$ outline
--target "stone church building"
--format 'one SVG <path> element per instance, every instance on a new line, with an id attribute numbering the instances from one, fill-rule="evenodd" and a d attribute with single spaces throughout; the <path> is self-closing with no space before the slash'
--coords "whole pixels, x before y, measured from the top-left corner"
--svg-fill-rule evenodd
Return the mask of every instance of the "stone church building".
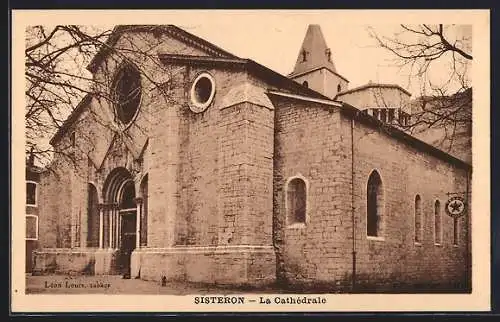
<path id="1" fill-rule="evenodd" d="M 173 25 L 117 26 L 105 45 L 88 66 L 96 85 L 75 109 L 50 142 L 56 151 L 53 161 L 41 179 L 39 193 L 39 250 L 35 253 L 33 271 L 37 273 L 117 274 L 148 280 L 175 280 L 207 283 L 261 285 L 276 282 L 336 286 L 358 285 L 450 285 L 461 288 L 470 283 L 470 214 L 452 218 L 444 209 L 451 193 L 463 193 L 466 199 L 469 195 L 471 165 L 411 136 L 398 128 L 398 123 L 407 123 L 410 94 L 398 85 L 370 83 L 350 90 L 347 77 L 339 72 L 319 26 L 309 25 L 292 74 L 284 76 L 251 60 L 238 57 Z"/>

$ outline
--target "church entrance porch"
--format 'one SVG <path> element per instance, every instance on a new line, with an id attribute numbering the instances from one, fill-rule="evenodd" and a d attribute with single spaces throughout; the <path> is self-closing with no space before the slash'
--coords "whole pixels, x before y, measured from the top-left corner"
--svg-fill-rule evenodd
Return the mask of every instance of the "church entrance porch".
<path id="1" fill-rule="evenodd" d="M 104 202 L 100 208 L 99 250 L 109 250 L 113 254 L 110 264 L 109 271 L 121 275 L 125 278 L 130 278 L 131 259 L 131 255 L 134 250 L 139 247 L 140 235 L 140 217 L 142 209 L 142 198 L 136 198 L 136 193 L 135 184 L 130 173 L 124 168 L 115 168 L 108 176 L 103 187 L 103 198 Z"/>

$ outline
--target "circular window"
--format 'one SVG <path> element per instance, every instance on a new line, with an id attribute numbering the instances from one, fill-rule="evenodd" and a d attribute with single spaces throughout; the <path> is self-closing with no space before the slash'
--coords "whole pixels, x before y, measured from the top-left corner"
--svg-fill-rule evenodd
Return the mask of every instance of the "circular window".
<path id="1" fill-rule="evenodd" d="M 131 65 L 124 65 L 116 77 L 114 89 L 115 107 L 117 118 L 124 124 L 129 124 L 137 113 L 141 98 L 141 77 L 139 71 Z"/>
<path id="2" fill-rule="evenodd" d="M 213 78 L 210 74 L 206 73 L 202 73 L 196 77 L 192 85 L 190 93 L 191 102 L 190 107 L 192 111 L 197 113 L 202 112 L 210 105 L 213 100 L 215 93 L 215 82 Z"/>

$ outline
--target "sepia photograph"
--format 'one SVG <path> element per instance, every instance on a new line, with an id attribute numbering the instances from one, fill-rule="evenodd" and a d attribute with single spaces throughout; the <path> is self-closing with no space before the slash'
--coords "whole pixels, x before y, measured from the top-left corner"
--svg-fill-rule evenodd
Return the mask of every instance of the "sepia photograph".
<path id="1" fill-rule="evenodd" d="M 489 156 L 478 150 L 476 132 L 488 130 L 476 123 L 479 110 L 489 110 L 489 105 L 476 105 L 481 78 L 477 62 L 477 31 L 489 30 L 488 11 L 452 11 L 447 19 L 443 13 L 412 15 L 410 20 L 388 12 L 388 18 L 353 19 L 355 11 L 343 22 L 339 11 L 236 11 L 165 12 L 165 16 L 97 13 L 82 14 L 78 19 L 29 19 L 34 13 L 18 12 L 25 20 L 18 25 L 20 55 L 16 57 L 25 74 L 17 72 L 20 86 L 19 127 L 24 120 L 24 141 L 13 147 L 24 156 L 24 181 L 18 180 L 25 217 L 13 219 L 16 263 L 23 263 L 19 292 L 35 301 L 38 295 L 167 295 L 188 298 L 186 302 L 200 310 L 216 304 L 230 310 L 233 305 L 275 306 L 281 311 L 292 305 L 307 312 L 313 307 L 329 310 L 335 302 L 329 295 L 471 295 L 478 291 L 473 271 L 489 269 L 489 254 L 474 253 L 490 244 L 472 242 L 482 234 L 489 238 L 489 204 L 474 210 L 472 200 L 484 192 L 478 175 L 488 171 L 479 160 Z"/>

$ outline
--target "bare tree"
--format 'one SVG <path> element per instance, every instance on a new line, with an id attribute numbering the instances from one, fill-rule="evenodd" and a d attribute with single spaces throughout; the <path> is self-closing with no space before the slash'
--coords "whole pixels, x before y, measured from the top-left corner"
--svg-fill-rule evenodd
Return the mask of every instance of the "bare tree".
<path id="1" fill-rule="evenodd" d="M 449 152 L 454 150 L 459 141 L 471 134 L 472 122 L 472 91 L 470 75 L 470 66 L 473 59 L 472 52 L 470 26 L 440 24 L 436 25 L 420 24 L 422 25 L 400 25 L 399 31 L 389 35 L 382 35 L 371 27 L 367 30 L 378 46 L 392 54 L 394 63 L 399 67 L 401 72 L 408 75 L 408 86 L 415 79 L 419 80 L 420 96 L 412 100 L 410 108 L 411 114 L 410 122 L 398 125 L 415 135 L 420 136 L 443 149 Z M 438 129 L 440 134 L 436 134 Z"/>
<path id="2" fill-rule="evenodd" d="M 150 70 L 162 70 L 165 75 L 170 75 L 174 72 L 159 62 L 156 51 L 160 44 L 160 38 L 152 37 L 158 41 L 140 41 L 140 35 L 127 39 L 127 28 L 118 28 L 110 29 L 91 26 L 58 25 L 53 27 L 41 26 L 29 26 L 25 32 L 25 73 L 26 85 L 25 92 L 26 102 L 25 113 L 26 135 L 26 154 L 36 155 L 37 161 L 43 165 L 53 159 L 54 153 L 60 154 L 76 163 L 76 154 L 68 149 L 62 149 L 56 150 L 47 144 L 49 138 L 60 129 L 65 126 L 65 122 L 72 111 L 85 101 L 85 97 L 91 96 L 106 100 L 111 103 L 116 103 L 117 99 L 128 99 L 114 97 L 109 91 L 113 81 L 111 77 L 113 73 L 101 73 L 105 78 L 97 78 L 84 68 L 88 65 L 100 51 L 106 50 L 115 62 L 126 61 L 133 63 L 137 66 L 142 76 L 160 90 L 165 91 L 164 84 L 156 81 L 153 76 L 148 74 Z M 109 122 L 100 115 L 89 115 L 93 122 L 98 122 L 112 129 Z M 109 43 L 110 35 L 122 37 L 122 46 Z M 138 93 L 132 89 L 130 93 Z M 104 63 L 104 68 L 110 67 Z"/>

